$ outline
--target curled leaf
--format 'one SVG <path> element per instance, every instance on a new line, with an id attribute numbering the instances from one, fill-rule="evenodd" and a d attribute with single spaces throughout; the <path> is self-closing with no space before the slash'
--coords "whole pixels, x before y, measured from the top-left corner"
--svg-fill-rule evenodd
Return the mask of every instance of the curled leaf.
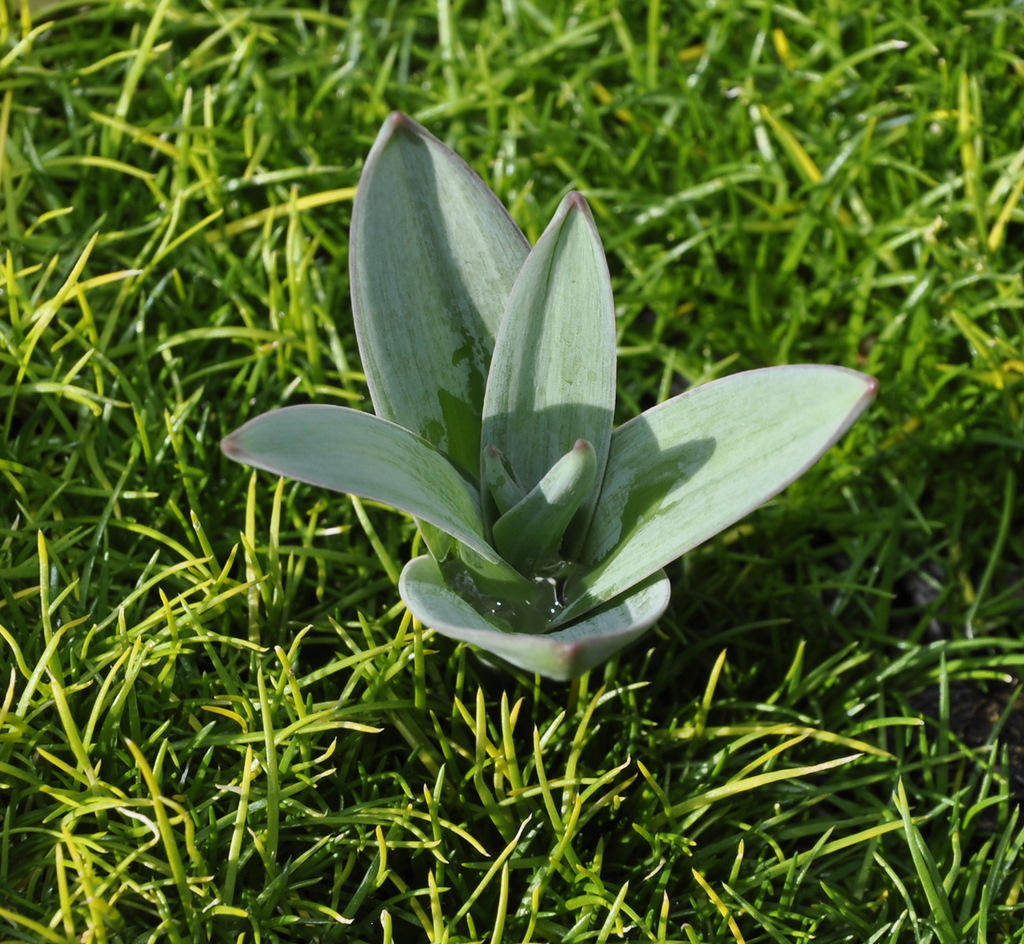
<path id="1" fill-rule="evenodd" d="M 479 646 L 487 653 L 524 670 L 560 680 L 573 678 L 601 663 L 644 633 L 664 612 L 670 597 L 669 581 L 663 573 L 653 575 L 614 601 L 561 630 L 540 635 L 528 632 L 508 631 L 507 626 L 517 618 L 511 605 L 505 613 L 484 616 L 446 583 L 436 562 L 431 557 L 423 556 L 410 561 L 403 570 L 399 586 L 402 597 L 413 614 L 425 625 L 450 638 Z"/>
<path id="2" fill-rule="evenodd" d="M 502 453 L 495 444 L 487 444 L 483 449 L 482 478 L 487 494 L 493 501 L 500 515 L 504 514 L 525 497 L 525 493 L 510 471 Z"/>
<path id="3" fill-rule="evenodd" d="M 557 562 L 558 551 L 567 527 L 585 499 L 590 495 L 596 476 L 596 460 L 593 446 L 581 438 L 569 452 L 556 463 L 526 497 L 497 520 L 493 527 L 493 542 L 503 558 L 523 573 L 536 573 Z"/>

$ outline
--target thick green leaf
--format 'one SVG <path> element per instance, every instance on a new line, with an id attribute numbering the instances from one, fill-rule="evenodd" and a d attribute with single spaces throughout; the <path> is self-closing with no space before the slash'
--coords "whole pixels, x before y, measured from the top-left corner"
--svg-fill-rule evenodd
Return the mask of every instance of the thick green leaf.
<path id="1" fill-rule="evenodd" d="M 528 253 L 529 244 L 496 197 L 465 162 L 413 120 L 397 112 L 387 118 L 370 153 L 359 184 L 351 226 L 350 267 L 353 310 L 362 362 L 376 413 L 417 433 L 447 453 L 459 467 L 474 477 L 479 474 L 480 422 L 487 369 L 501 317 L 514 281 Z"/>
<path id="2" fill-rule="evenodd" d="M 368 413 L 331 405 L 300 405 L 267 412 L 245 424 L 221 442 L 224 453 L 237 461 L 289 478 L 379 501 L 410 513 L 455 537 L 492 562 L 501 560 L 485 540 L 478 495 L 441 452 L 406 429 Z"/>
<path id="3" fill-rule="evenodd" d="M 536 573 L 538 569 L 558 563 L 559 549 L 567 527 L 584 500 L 591 491 L 596 477 L 596 462 L 593 446 L 581 438 L 549 471 L 532 491 L 496 521 L 492 530 L 493 541 L 503 558 L 524 574 Z"/>
<path id="4" fill-rule="evenodd" d="M 483 443 L 495 445 L 503 454 L 517 483 L 526 491 L 530 491 L 579 438 L 594 445 L 599 482 L 611 434 L 615 389 L 615 319 L 610 280 L 603 250 L 589 209 L 581 194 L 571 193 L 563 200 L 551 223 L 528 257 L 513 288 L 499 332 L 488 377 L 484 408 Z M 587 519 L 592 502 L 588 502 L 581 517 Z"/>
<path id="5" fill-rule="evenodd" d="M 500 450 L 494 444 L 488 444 L 483 450 L 481 479 L 482 483 L 481 492 L 486 491 L 493 502 L 499 516 L 504 514 L 517 504 L 525 497 L 525 493 L 512 475 Z"/>
<path id="6" fill-rule="evenodd" d="M 748 371 L 693 389 L 642 414 L 615 430 L 602 488 L 580 558 L 588 568 L 574 574 L 565 590 L 569 604 L 561 618 L 571 618 L 618 594 L 752 511 L 806 471 L 848 428 L 874 396 L 878 385 L 872 377 L 841 367 L 802 365 Z"/>
<path id="7" fill-rule="evenodd" d="M 402 597 L 413 614 L 425 625 L 448 637 L 475 645 L 492 655 L 525 670 L 560 680 L 570 679 L 599 664 L 644 633 L 665 610 L 670 596 L 669 582 L 663 573 L 653 575 L 626 594 L 570 626 L 555 632 L 537 635 L 535 626 L 526 627 L 527 632 L 510 632 L 489 620 L 446 584 L 438 566 L 432 558 L 424 556 L 410 561 L 403 570 L 399 586 Z"/>

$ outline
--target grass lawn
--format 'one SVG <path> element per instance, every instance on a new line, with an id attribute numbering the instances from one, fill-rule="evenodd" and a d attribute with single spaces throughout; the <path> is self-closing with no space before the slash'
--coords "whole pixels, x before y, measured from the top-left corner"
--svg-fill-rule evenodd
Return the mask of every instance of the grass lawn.
<path id="1" fill-rule="evenodd" d="M 630 3 L 625 0 L 354 0 L 347 4 L 179 0 L 30 6 L 0 2 L 0 941 L 48 942 L 804 942 L 1024 942 L 1024 712 L 1015 706 L 1024 662 L 1024 499 L 1017 479 L 1024 448 L 1024 11 L 1019 4 L 736 0 Z M 407 111 L 473 163 L 534 241 L 568 189 L 587 194 L 607 249 L 618 302 L 620 420 L 684 389 L 739 370 L 783 363 L 832 362 L 876 375 L 882 394 L 841 443 L 783 495 L 669 569 L 675 590 L 669 611 L 640 643 L 570 686 L 501 671 L 413 622 L 397 595 L 397 572 L 419 545 L 412 520 L 384 508 L 250 471 L 222 457 L 218 440 L 250 417 L 275 406 L 313 401 L 369 407 L 348 305 L 348 230 L 355 184 L 378 127 L 392 108 Z"/>

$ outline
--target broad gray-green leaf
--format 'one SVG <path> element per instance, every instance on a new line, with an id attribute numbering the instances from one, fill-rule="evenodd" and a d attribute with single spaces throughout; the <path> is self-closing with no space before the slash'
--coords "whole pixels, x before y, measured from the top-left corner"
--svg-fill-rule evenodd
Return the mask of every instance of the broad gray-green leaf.
<path id="1" fill-rule="evenodd" d="M 385 121 L 362 173 L 353 210 L 350 255 L 352 301 L 360 355 L 376 413 L 428 439 L 474 478 L 479 474 L 480 424 L 487 367 L 509 292 L 530 248 L 527 241 L 493 193 L 465 162 L 413 120 L 396 112 Z"/>
<path id="2" fill-rule="evenodd" d="M 252 419 L 222 441 L 222 449 L 230 458 L 285 477 L 375 500 L 408 512 L 446 532 L 493 562 L 501 559 L 485 540 L 478 495 L 442 453 L 428 442 L 399 426 L 368 413 L 332 405 L 300 405 L 274 410 Z"/>
<path id="3" fill-rule="evenodd" d="M 559 548 L 569 523 L 593 487 L 596 475 L 596 459 L 592 445 L 581 438 L 567 454 L 557 461 L 530 493 L 495 522 L 492 531 L 494 545 L 505 560 L 524 574 L 534 573 L 539 569 L 557 562 Z"/>
<path id="4" fill-rule="evenodd" d="M 573 678 L 602 662 L 644 633 L 665 610 L 670 596 L 669 582 L 663 573 L 653 575 L 614 601 L 564 629 L 541 635 L 529 632 L 508 632 L 489 620 L 446 584 L 436 563 L 432 558 L 424 556 L 412 560 L 403 569 L 399 586 L 402 597 L 413 614 L 425 625 L 450 638 L 469 643 L 524 670 L 560 680 Z"/>
<path id="5" fill-rule="evenodd" d="M 833 366 L 799 365 L 750 371 L 709 383 L 657 406 L 615 430 L 602 488 L 580 558 L 589 567 L 573 575 L 566 589 L 569 604 L 561 618 L 571 618 L 616 595 L 748 514 L 800 476 L 842 435 L 871 400 L 878 387 L 873 377 Z"/>
<path id="6" fill-rule="evenodd" d="M 528 257 L 513 288 L 495 345 L 484 402 L 483 443 L 495 445 L 502 452 L 517 482 L 529 492 L 577 439 L 585 439 L 594 446 L 600 480 L 611 434 L 615 389 L 615 320 L 610 280 L 603 250 L 589 208 L 581 195 L 573 192 L 564 199 L 550 224 Z M 580 517 L 585 520 L 593 503 L 589 500 Z"/>

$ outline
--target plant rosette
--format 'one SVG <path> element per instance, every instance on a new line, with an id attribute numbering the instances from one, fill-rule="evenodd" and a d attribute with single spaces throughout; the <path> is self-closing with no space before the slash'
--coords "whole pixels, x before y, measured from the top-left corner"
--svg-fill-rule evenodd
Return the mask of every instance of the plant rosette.
<path id="1" fill-rule="evenodd" d="M 398 587 L 406 606 L 423 625 L 484 650 L 491 658 L 549 677 L 568 680 L 595 666 L 644 633 L 665 612 L 671 592 L 663 567 L 755 509 L 807 470 L 851 425 L 878 390 L 875 379 L 844 367 L 816 365 L 779 366 L 743 372 L 690 389 L 613 429 L 616 357 L 615 311 L 606 259 L 589 207 L 581 194 L 569 192 L 533 248 L 496 197 L 464 161 L 412 119 L 394 112 L 385 122 L 364 166 L 353 210 L 350 253 L 352 303 L 359 348 L 375 414 L 333 405 L 292 405 L 255 417 L 224 440 L 222 449 L 232 458 L 269 472 L 384 503 L 414 515 L 429 553 L 405 564 Z"/>

